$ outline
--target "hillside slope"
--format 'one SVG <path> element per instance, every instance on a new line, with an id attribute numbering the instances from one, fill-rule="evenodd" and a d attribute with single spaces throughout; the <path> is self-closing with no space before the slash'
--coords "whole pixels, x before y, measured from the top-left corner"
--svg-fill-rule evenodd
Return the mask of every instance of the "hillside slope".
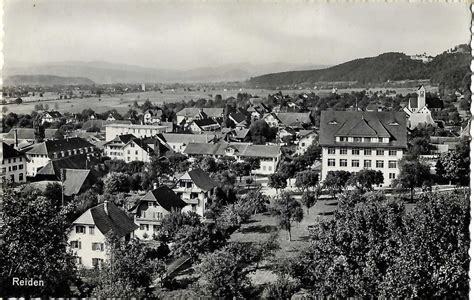
<path id="1" fill-rule="evenodd" d="M 456 88 L 465 87 L 470 73 L 469 67 L 471 58 L 469 52 L 444 53 L 437 56 L 430 62 L 425 64 L 418 60 L 413 60 L 405 54 L 392 52 L 382 54 L 376 57 L 363 58 L 354 60 L 325 69 L 320 70 L 298 71 L 275 73 L 251 78 L 247 83 L 252 86 L 270 87 L 299 84 L 314 84 L 320 82 L 355 81 L 362 83 L 380 83 L 388 81 L 430 79 L 433 84 L 443 84 L 450 88 Z"/>
<path id="2" fill-rule="evenodd" d="M 88 78 L 82 77 L 67 77 L 48 75 L 15 75 L 4 78 L 3 84 L 6 85 L 16 86 L 21 85 L 38 85 L 43 86 L 66 85 L 93 85 L 96 83 Z"/>

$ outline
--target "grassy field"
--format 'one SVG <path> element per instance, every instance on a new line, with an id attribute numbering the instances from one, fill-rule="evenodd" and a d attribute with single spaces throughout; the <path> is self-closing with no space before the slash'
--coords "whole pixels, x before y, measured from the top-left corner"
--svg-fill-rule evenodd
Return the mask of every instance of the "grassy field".
<path id="1" fill-rule="evenodd" d="M 276 92 L 275 90 L 257 89 L 217 89 L 205 91 L 184 91 L 184 89 L 178 90 L 164 90 L 163 92 L 153 91 L 134 93 L 129 93 L 121 95 L 103 95 L 100 97 L 94 97 L 79 99 L 80 98 L 62 100 L 47 98 L 50 100 L 35 101 L 25 102 L 21 104 L 16 104 L 0 105 L 3 109 L 4 105 L 8 110 L 7 112 L 13 112 L 19 114 L 31 113 L 35 105 L 41 103 L 44 105 L 48 104 L 49 109 L 54 109 L 64 113 L 65 112 L 77 113 L 90 107 L 99 113 L 115 108 L 120 113 L 126 113 L 136 100 L 140 105 L 147 100 L 157 104 L 177 102 L 184 100 L 187 101 L 192 99 L 197 100 L 201 98 L 212 99 L 215 95 L 220 94 L 224 98 L 235 96 L 240 92 L 245 92 L 257 96 L 265 97 Z M 290 95 L 306 92 L 314 92 L 310 89 L 304 89 L 302 90 L 282 90 L 282 93 Z M 389 88 L 401 94 L 406 94 L 410 92 L 414 92 L 414 88 Z M 342 93 L 363 90 L 360 88 L 354 89 L 339 89 L 337 93 Z M 317 90 L 315 94 L 327 94 L 331 90 Z M 372 88 L 371 91 L 386 90 L 386 88 Z M 428 91 L 434 89 L 433 87 L 427 87 Z"/>

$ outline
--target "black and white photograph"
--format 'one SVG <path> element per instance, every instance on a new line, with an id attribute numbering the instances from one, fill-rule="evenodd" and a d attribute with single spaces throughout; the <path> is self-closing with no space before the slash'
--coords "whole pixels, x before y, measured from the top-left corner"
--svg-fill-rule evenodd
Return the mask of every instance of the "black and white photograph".
<path id="1" fill-rule="evenodd" d="M 3 0 L 2 5 L 1 63 L 2 67 L 0 199 L 0 298 L 77 299 L 93 298 L 154 299 L 469 299 L 470 242 L 471 42 L 471 1 L 386 1 L 142 0 Z"/>

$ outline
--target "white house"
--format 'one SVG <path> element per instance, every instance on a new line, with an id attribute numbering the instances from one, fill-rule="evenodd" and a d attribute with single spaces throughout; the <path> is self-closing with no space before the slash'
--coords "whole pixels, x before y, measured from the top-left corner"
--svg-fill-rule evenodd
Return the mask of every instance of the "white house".
<path id="1" fill-rule="evenodd" d="M 140 200 L 136 205 L 129 210 L 134 216 L 134 222 L 139 226 L 135 231 L 135 237 L 142 239 L 149 240 L 153 239 L 154 234 L 159 230 L 162 219 L 167 215 L 175 211 L 182 211 L 180 210 L 188 204 L 179 198 L 175 192 L 166 186 L 163 185 L 150 191 L 144 196 Z"/>
<path id="2" fill-rule="evenodd" d="M 106 201 L 96 206 L 89 209 L 85 212 L 73 222 L 70 232 L 68 234 L 68 241 L 70 249 L 72 250 L 77 260 L 77 264 L 85 268 L 100 268 L 102 263 L 108 258 L 106 246 L 106 236 L 111 230 L 119 239 L 127 241 L 134 237 L 134 232 L 138 227 L 127 215 L 127 214 L 111 202 Z"/>
<path id="3" fill-rule="evenodd" d="M 1 143 L 0 154 L 1 162 L 0 171 L 0 175 L 1 181 L 8 181 L 14 183 L 22 183 L 26 182 L 26 156 L 22 153 L 13 148 L 12 146 L 3 142 Z"/>
<path id="4" fill-rule="evenodd" d="M 62 117 L 63 117 L 62 114 L 57 111 L 51 110 L 53 111 L 45 111 L 41 116 L 41 120 L 42 124 L 46 123 L 46 122 L 50 123 L 59 122 Z"/>
<path id="5" fill-rule="evenodd" d="M 173 190 L 187 205 L 181 210 L 184 212 L 191 211 L 196 213 L 202 217 L 204 217 L 207 203 L 214 193 L 214 189 L 219 184 L 210 178 L 208 174 L 199 168 L 197 168 L 187 172 L 179 178 Z"/>
<path id="6" fill-rule="evenodd" d="M 161 122 L 161 118 L 163 114 L 163 111 L 160 109 L 149 109 L 144 112 L 143 117 L 144 124 L 160 124 Z"/>
<path id="7" fill-rule="evenodd" d="M 257 158 L 260 162 L 260 168 L 251 172 L 260 175 L 268 175 L 273 174 L 276 170 L 281 157 L 281 147 L 278 145 L 254 145 L 250 143 L 220 143 L 214 144 L 190 143 L 183 152 L 190 157 L 209 156 L 218 159 L 222 157 L 233 157 L 238 161 L 242 161 L 246 158 Z"/>
<path id="8" fill-rule="evenodd" d="M 177 125 L 183 125 L 189 123 L 196 119 L 201 119 L 210 118 L 215 120 L 223 117 L 224 109 L 222 108 L 205 108 L 191 107 L 187 107 L 176 113 L 177 119 Z"/>
<path id="9" fill-rule="evenodd" d="M 365 168 L 382 171 L 384 178 L 383 185 L 388 186 L 399 174 L 398 163 L 407 147 L 407 139 L 406 118 L 404 112 L 366 112 L 344 111 L 322 111 L 321 115 L 319 143 L 322 148 L 322 181 L 326 178 L 329 171 L 343 170 L 351 172 L 356 172 Z"/>
<path id="10" fill-rule="evenodd" d="M 131 134 L 126 134 L 124 135 L 119 135 L 112 140 L 104 144 L 104 154 L 112 159 L 119 159 L 128 162 L 135 161 L 150 162 L 153 154 L 159 155 L 169 150 L 165 145 L 160 144 L 160 139 L 152 137 L 137 138 Z"/>
<path id="11" fill-rule="evenodd" d="M 56 140 L 48 140 L 41 143 L 34 144 L 26 153 L 27 159 L 27 176 L 34 177 L 38 171 L 40 169 L 48 164 L 52 160 L 82 154 L 92 153 L 95 151 L 95 147 L 87 141 L 78 137 L 71 137 L 73 138 L 68 138 Z"/>
<path id="12" fill-rule="evenodd" d="M 297 141 L 296 154 L 301 155 L 303 155 L 311 144 L 316 140 L 317 140 L 317 133 L 311 130 L 301 130 L 297 135 Z"/>
<path id="13" fill-rule="evenodd" d="M 220 124 L 215 121 L 216 120 L 209 118 L 205 118 L 207 119 L 197 119 L 193 120 L 189 127 L 192 133 L 202 133 L 206 132 L 219 130 L 221 128 Z"/>
<path id="14" fill-rule="evenodd" d="M 402 110 L 405 112 L 408 119 L 408 128 L 413 129 L 420 125 L 436 125 L 432 117 L 431 112 L 426 103 L 426 91 L 424 86 L 420 86 L 417 91 L 418 97 L 416 98 L 410 98 L 407 106 Z"/>

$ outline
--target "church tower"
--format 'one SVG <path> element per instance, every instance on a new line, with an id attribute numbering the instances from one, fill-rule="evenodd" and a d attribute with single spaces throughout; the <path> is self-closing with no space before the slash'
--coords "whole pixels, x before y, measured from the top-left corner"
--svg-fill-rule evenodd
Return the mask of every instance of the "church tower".
<path id="1" fill-rule="evenodd" d="M 418 88 L 417 92 L 418 96 L 418 102 L 417 100 L 418 105 L 417 109 L 419 110 L 423 108 L 426 104 L 426 93 L 425 89 L 423 85 L 422 85 Z"/>

